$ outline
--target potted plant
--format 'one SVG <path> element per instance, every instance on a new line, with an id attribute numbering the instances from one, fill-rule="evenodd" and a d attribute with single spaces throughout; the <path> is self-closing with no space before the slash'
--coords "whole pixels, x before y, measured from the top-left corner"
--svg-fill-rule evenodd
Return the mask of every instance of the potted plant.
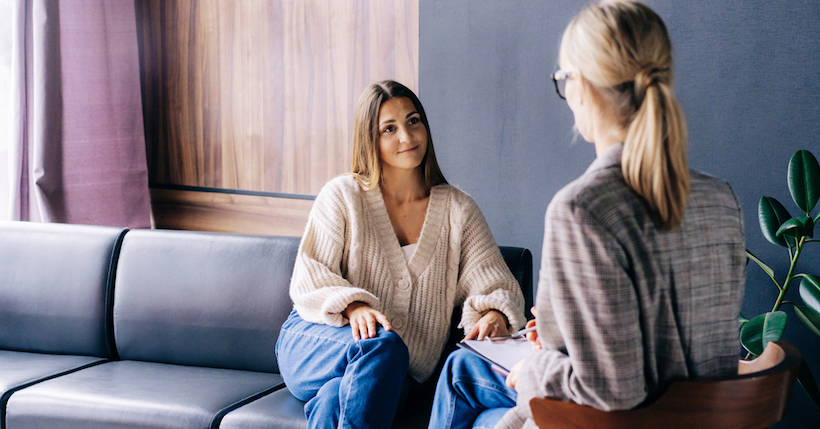
<path id="1" fill-rule="evenodd" d="M 787 322 L 787 313 L 781 310 L 782 305 L 791 305 L 799 320 L 813 333 L 820 336 L 820 276 L 816 275 L 796 272 L 798 259 L 807 250 L 806 246 L 820 241 L 814 238 L 814 227 L 820 220 L 820 213 L 814 217 L 810 214 L 820 199 L 820 167 L 813 154 L 805 150 L 799 150 L 793 156 L 789 164 L 788 177 L 788 185 L 792 198 L 800 211 L 798 216 L 792 217 L 785 207 L 775 199 L 770 197 L 762 197 L 759 204 L 759 222 L 763 235 L 769 242 L 787 249 L 790 262 L 788 272 L 780 283 L 773 269 L 747 250 L 747 257 L 763 269 L 778 289 L 779 293 L 771 311 L 746 319 L 741 314 L 741 328 L 740 337 L 741 343 L 748 352 L 747 359 L 761 355 L 767 342 L 779 340 L 782 336 Z M 818 407 L 820 407 L 820 396 L 815 380 L 806 364 L 805 357 L 798 374 L 798 381 Z M 799 301 L 787 301 L 787 292 L 799 279 Z"/>

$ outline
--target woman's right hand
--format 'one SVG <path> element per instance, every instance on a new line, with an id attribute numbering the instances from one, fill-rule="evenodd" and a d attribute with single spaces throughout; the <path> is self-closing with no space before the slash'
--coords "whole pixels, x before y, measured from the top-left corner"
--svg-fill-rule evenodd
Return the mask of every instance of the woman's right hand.
<path id="1" fill-rule="evenodd" d="M 536 350 L 541 350 L 541 345 L 538 336 L 537 330 L 532 331 L 526 334 L 526 338 L 530 341 L 533 349 Z M 528 328 L 536 326 L 536 319 L 532 319 L 526 323 L 525 327 Z M 532 306 L 531 312 L 534 316 L 536 313 L 536 308 Z"/>
<path id="2" fill-rule="evenodd" d="M 360 302 L 352 302 L 341 314 L 349 319 L 353 337 L 357 340 L 372 338 L 377 336 L 377 323 L 382 325 L 388 331 L 392 330 L 389 320 L 383 314 L 364 303 Z"/>

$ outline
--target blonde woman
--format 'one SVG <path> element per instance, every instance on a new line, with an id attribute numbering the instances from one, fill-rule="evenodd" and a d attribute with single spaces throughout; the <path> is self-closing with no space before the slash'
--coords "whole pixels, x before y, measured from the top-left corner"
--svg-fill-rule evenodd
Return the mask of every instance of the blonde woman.
<path id="1" fill-rule="evenodd" d="M 483 370 L 481 363 L 455 353 L 447 363 L 438 384 L 431 428 L 471 427 L 534 428 L 528 403 L 532 397 L 552 397 L 605 410 L 630 409 L 654 398 L 671 379 L 722 377 L 738 373 L 737 317 L 744 292 L 745 270 L 745 245 L 741 209 L 728 183 L 689 169 L 686 158 L 686 124 L 673 90 L 671 45 L 663 20 L 648 7 L 635 1 L 603 1 L 587 7 L 573 19 L 564 33 L 560 49 L 560 69 L 552 77 L 559 96 L 569 104 L 579 134 L 595 146 L 597 157 L 584 174 L 555 195 L 546 212 L 544 245 L 536 305 L 537 333 L 529 336 L 536 351 L 513 368 L 506 379 Z"/>
<path id="2" fill-rule="evenodd" d="M 409 386 L 425 381 L 433 373 L 447 338 L 453 307 L 463 305 L 461 325 L 470 339 L 506 333 L 524 324 L 522 291 L 506 265 L 478 207 L 468 195 L 447 184 L 437 164 L 427 118 L 419 100 L 408 88 L 394 81 L 383 81 L 369 87 L 360 98 L 355 112 L 352 173 L 329 181 L 316 198 L 298 253 L 290 290 L 295 309 L 283 325 L 276 348 L 281 375 L 292 394 L 304 402 L 309 428 L 389 428 Z"/>

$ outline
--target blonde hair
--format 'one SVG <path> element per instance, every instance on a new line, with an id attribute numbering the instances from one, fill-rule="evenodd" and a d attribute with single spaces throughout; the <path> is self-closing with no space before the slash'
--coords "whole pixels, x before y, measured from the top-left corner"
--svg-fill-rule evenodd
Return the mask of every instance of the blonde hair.
<path id="1" fill-rule="evenodd" d="M 371 85 L 363 93 L 358 100 L 354 115 L 354 126 L 352 164 L 351 174 L 357 179 L 361 187 L 366 190 L 371 190 L 380 185 L 382 173 L 379 145 L 379 130 L 378 125 L 380 108 L 384 102 L 395 98 L 406 97 L 411 100 L 427 132 L 427 150 L 420 166 L 426 186 L 430 188 L 437 185 L 447 183 L 437 163 L 428 121 L 426 114 L 418 98 L 409 88 L 397 82 L 390 80 L 385 80 Z"/>
<path id="2" fill-rule="evenodd" d="M 612 106 L 615 117 L 627 131 L 622 158 L 622 171 L 626 183 L 648 203 L 652 216 L 662 230 L 672 230 L 680 225 L 691 188 L 686 153 L 687 130 L 683 113 L 673 91 L 671 43 L 665 26 L 660 17 L 647 6 L 635 0 L 600 1 L 589 6 L 575 17 L 564 32 L 560 50 L 561 61 L 571 64 Z"/>

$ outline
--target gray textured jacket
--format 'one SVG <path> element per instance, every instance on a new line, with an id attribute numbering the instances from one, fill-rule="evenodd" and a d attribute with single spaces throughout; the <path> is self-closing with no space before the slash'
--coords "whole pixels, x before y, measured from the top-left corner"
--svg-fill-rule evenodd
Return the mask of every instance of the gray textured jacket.
<path id="1" fill-rule="evenodd" d="M 534 427 L 528 403 L 532 397 L 552 397 L 605 410 L 630 409 L 653 397 L 672 379 L 728 376 L 737 373 L 739 353 L 737 320 L 743 296 L 745 279 L 745 244 L 741 208 L 730 186 L 723 181 L 691 170 L 691 193 L 681 227 L 671 232 L 658 231 L 642 199 L 625 184 L 621 169 L 622 144 L 611 148 L 595 160 L 582 176 L 557 193 L 547 209 L 541 271 L 536 302 L 539 338 L 543 347 L 524 362 L 517 387 L 519 404 L 508 413 L 496 428 Z"/>

